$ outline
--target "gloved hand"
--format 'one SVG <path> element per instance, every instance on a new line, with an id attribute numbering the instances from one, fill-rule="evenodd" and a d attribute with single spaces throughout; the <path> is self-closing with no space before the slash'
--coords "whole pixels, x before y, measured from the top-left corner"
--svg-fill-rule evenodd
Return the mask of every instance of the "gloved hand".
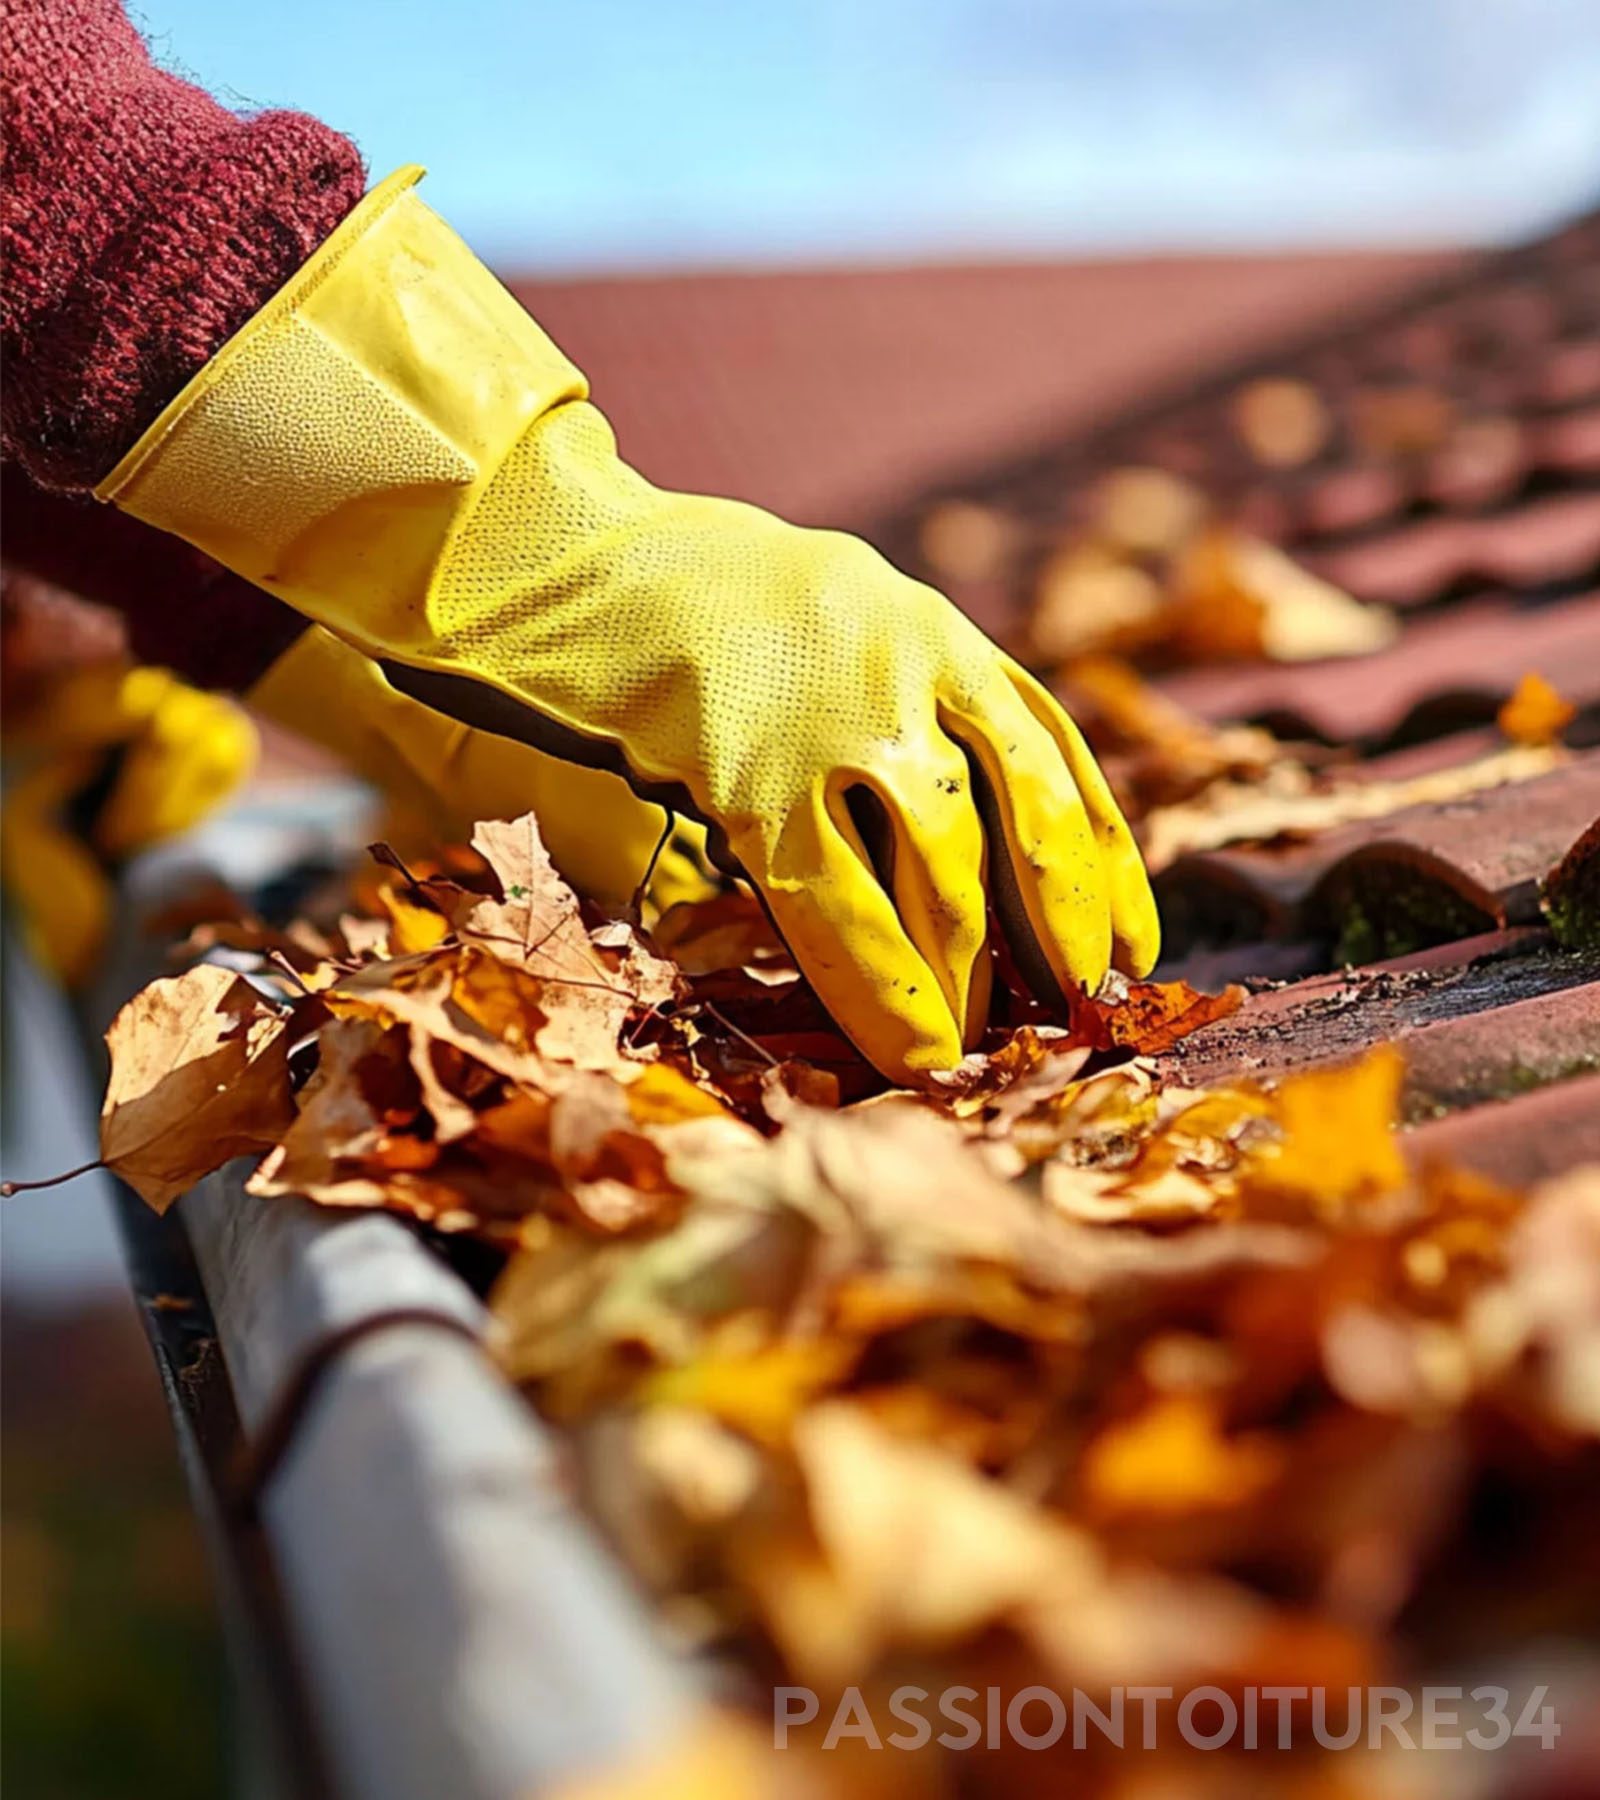
<path id="1" fill-rule="evenodd" d="M 21 720 L 7 720 L 6 751 L 23 769 L 8 785 L 0 818 L 0 847 L 6 888 L 21 910 L 25 933 L 37 957 L 70 986 L 90 975 L 108 934 L 114 897 L 111 874 L 128 856 L 200 822 L 248 775 L 256 757 L 256 731 L 238 706 L 222 697 L 196 691 L 164 670 L 103 663 L 74 669 L 47 687 Z"/>
<path id="2" fill-rule="evenodd" d="M 411 189 L 420 172 L 406 169 L 372 192 L 304 268 L 195 378 L 102 484 L 100 496 L 192 542 L 378 659 L 398 686 L 462 720 L 619 773 L 709 822 L 758 890 L 821 999 L 873 1063 L 897 1080 L 953 1065 L 981 1028 L 987 1001 L 986 901 L 993 901 L 1024 969 L 1049 998 L 1071 985 L 1096 986 L 1111 961 L 1144 972 L 1158 948 L 1154 905 L 1133 841 L 1076 729 L 1044 691 L 933 591 L 901 576 L 856 539 L 787 526 L 747 505 L 659 491 L 623 463 L 580 374 Z"/>
<path id="3" fill-rule="evenodd" d="M 708 898 L 717 888 L 705 859 L 703 827 L 680 819 L 663 846 L 667 814 L 637 798 L 618 777 L 555 760 L 521 743 L 476 731 L 398 692 L 375 663 L 321 627 L 313 626 L 276 660 L 245 697 L 258 713 L 327 748 L 394 799 L 416 811 L 435 834 L 465 842 L 476 820 L 535 812 L 546 847 L 564 878 L 580 892 L 611 907 L 626 907 L 649 871 L 647 905 L 659 911 L 682 901 Z"/>

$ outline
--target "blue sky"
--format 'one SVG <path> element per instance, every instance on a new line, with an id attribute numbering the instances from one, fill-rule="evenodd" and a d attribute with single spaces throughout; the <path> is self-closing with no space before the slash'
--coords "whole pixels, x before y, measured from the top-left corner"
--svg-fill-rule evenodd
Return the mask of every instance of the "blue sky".
<path id="1" fill-rule="evenodd" d="M 1594 0 L 564 0 L 272 0 L 132 0 L 162 60 L 191 74 L 235 105 L 298 105 L 355 136 L 376 175 L 410 159 L 429 165 L 428 198 L 484 253 L 509 270 L 700 266 L 1260 244 L 1504 240 L 1600 196 L 1600 5 Z"/>

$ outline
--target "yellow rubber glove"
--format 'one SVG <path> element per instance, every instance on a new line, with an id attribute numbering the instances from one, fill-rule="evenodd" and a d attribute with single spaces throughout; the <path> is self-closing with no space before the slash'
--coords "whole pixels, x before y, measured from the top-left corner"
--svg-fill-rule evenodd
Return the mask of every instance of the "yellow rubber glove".
<path id="1" fill-rule="evenodd" d="M 196 691 L 163 670 L 99 664 L 73 670 L 43 692 L 20 721 L 8 721 L 6 755 L 25 766 L 8 785 L 0 820 L 0 847 L 6 891 L 20 906 L 27 938 L 39 959 L 69 985 L 79 985 L 92 971 L 108 934 L 114 901 L 110 872 L 124 859 L 201 821 L 249 774 L 258 749 L 254 727 L 238 706 L 223 697 Z"/>
<path id="2" fill-rule="evenodd" d="M 1155 910 L 1134 844 L 1080 735 L 1046 692 L 933 591 L 898 574 L 859 540 L 791 527 L 745 504 L 662 492 L 624 465 L 579 373 L 411 189 L 421 171 L 405 169 L 372 192 L 294 279 L 190 383 L 101 486 L 101 497 L 188 539 L 376 658 L 407 691 L 455 717 L 618 772 L 715 825 L 832 1014 L 881 1070 L 897 1079 L 953 1065 L 981 1027 L 988 994 L 985 900 L 994 900 L 1023 967 L 1046 995 L 1100 982 L 1111 959 L 1142 973 L 1157 953 Z"/>
<path id="3" fill-rule="evenodd" d="M 650 871 L 647 901 L 657 912 L 682 901 L 709 898 L 717 887 L 704 855 L 704 828 L 682 819 L 662 846 L 668 816 L 661 808 L 639 800 L 617 776 L 552 759 L 521 743 L 472 729 L 397 692 L 375 662 L 315 625 L 282 654 L 245 697 L 256 711 L 334 752 L 355 771 L 416 812 L 444 839 L 465 842 L 477 820 L 536 813 L 544 842 L 561 873 L 576 890 L 610 907 L 626 907 Z"/>

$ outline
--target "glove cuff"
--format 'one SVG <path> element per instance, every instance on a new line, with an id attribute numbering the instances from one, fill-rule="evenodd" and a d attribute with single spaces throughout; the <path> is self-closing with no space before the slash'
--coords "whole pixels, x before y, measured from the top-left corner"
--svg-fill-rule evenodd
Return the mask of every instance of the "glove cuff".
<path id="1" fill-rule="evenodd" d="M 336 632 L 373 649 L 417 642 L 432 574 L 453 530 L 532 422 L 553 405 L 588 394 L 584 378 L 452 231 L 413 192 L 423 170 L 409 165 L 374 188 L 285 287 L 193 378 L 96 489 L 97 497 L 186 540 Z"/>

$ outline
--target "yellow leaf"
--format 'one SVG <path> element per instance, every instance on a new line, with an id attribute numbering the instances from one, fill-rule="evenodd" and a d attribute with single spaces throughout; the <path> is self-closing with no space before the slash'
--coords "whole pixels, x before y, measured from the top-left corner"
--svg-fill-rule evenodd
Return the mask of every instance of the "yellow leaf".
<path id="1" fill-rule="evenodd" d="M 1074 1529 L 999 1482 L 986 1478 L 945 1450 L 896 1438 L 857 1404 L 834 1400 L 808 1410 L 795 1429 L 795 1446 L 818 1543 L 858 1622 L 846 1641 L 790 1642 L 785 1647 L 800 1667 L 839 1679 L 855 1679 L 890 1645 L 924 1649 L 954 1643 L 1023 1609 L 1051 1581 L 1079 1577 L 1099 1559 Z"/>
<path id="2" fill-rule="evenodd" d="M 653 1064 L 645 1067 L 637 1079 L 630 1083 L 626 1090 L 628 1111 L 633 1120 L 640 1125 L 666 1126 L 701 1117 L 733 1117 L 722 1103 L 668 1064 Z"/>
<path id="3" fill-rule="evenodd" d="M 1306 1203 L 1315 1215 L 1338 1221 L 1350 1203 L 1386 1193 L 1404 1184 L 1408 1169 L 1394 1132 L 1405 1065 L 1399 1049 L 1382 1043 L 1353 1065 L 1309 1071 L 1286 1079 L 1272 1096 L 1274 1112 L 1282 1133 L 1281 1145 L 1262 1150 L 1248 1175 L 1249 1185 Z"/>
<path id="4" fill-rule="evenodd" d="M 639 1395 L 647 1404 L 695 1408 L 763 1443 L 783 1444 L 803 1406 L 841 1379 L 855 1360 L 855 1347 L 835 1341 L 811 1340 L 770 1346 L 743 1356 L 708 1357 L 650 1376 Z"/>
<path id="5" fill-rule="evenodd" d="M 1174 578 L 1180 610 L 1179 643 L 1192 654 L 1203 657 L 1263 655 L 1272 660 L 1289 662 L 1368 654 L 1394 641 L 1399 631 L 1394 615 L 1385 608 L 1362 603 L 1307 571 L 1275 547 L 1224 525 L 1204 531 L 1185 549 Z"/>
<path id="6" fill-rule="evenodd" d="M 391 921 L 390 939 L 394 955 L 407 955 L 427 951 L 439 944 L 450 931 L 448 921 L 440 914 L 430 908 L 419 906 L 395 890 L 386 888 L 380 894 L 381 902 Z"/>

